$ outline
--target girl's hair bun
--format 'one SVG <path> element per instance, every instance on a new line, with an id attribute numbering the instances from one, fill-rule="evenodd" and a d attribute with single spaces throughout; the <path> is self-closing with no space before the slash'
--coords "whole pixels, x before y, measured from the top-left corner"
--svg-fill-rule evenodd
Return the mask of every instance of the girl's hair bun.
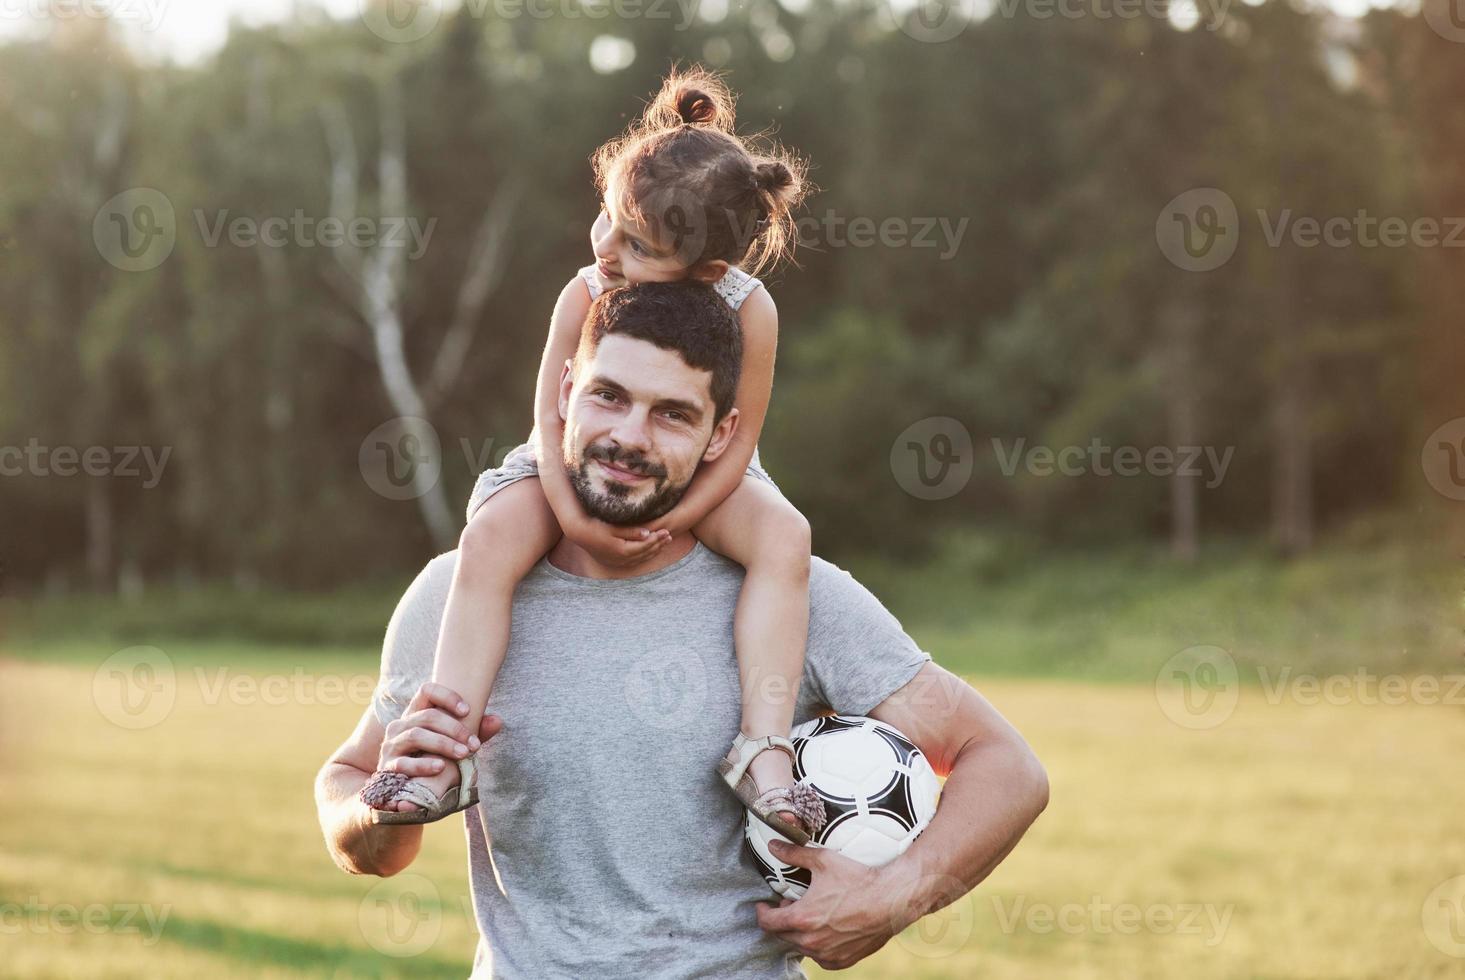
<path id="1" fill-rule="evenodd" d="M 678 92 L 676 98 L 676 110 L 683 124 L 711 124 L 716 120 L 718 113 L 718 106 L 713 97 L 695 86 L 687 85 Z"/>
<path id="2" fill-rule="evenodd" d="M 637 126 L 637 131 L 643 134 L 690 125 L 718 130 L 730 134 L 734 132 L 735 98 L 718 75 L 700 66 L 673 68 Z"/>
<path id="3" fill-rule="evenodd" d="M 754 171 L 755 179 L 760 190 L 776 193 L 792 188 L 796 182 L 795 176 L 790 168 L 783 161 L 775 159 L 766 159 L 757 163 Z"/>

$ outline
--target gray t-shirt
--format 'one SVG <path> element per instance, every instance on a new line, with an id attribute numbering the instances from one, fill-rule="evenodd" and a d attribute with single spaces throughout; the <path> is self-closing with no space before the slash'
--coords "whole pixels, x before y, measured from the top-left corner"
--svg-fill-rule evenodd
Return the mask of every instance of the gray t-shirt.
<path id="1" fill-rule="evenodd" d="M 698 544 L 686 557 L 661 570 L 631 579 L 597 580 L 571 575 L 542 560 L 515 593 L 510 645 L 487 709 L 505 720 L 505 729 L 478 753 L 480 805 L 466 812 L 472 895 L 480 934 L 473 978 L 784 978 L 804 976 L 796 953 L 757 926 L 753 904 L 773 897 L 743 845 L 743 810 L 714 770 L 738 730 L 740 698 L 733 642 L 733 615 L 744 573 L 742 567 Z M 812 563 L 810 631 L 795 722 L 832 710 L 862 716 L 908 682 L 928 659 L 885 608 L 846 572 L 817 557 Z M 399 717 L 420 684 L 428 680 L 457 552 L 432 559 L 405 593 L 388 628 L 373 709 L 383 725 Z"/>

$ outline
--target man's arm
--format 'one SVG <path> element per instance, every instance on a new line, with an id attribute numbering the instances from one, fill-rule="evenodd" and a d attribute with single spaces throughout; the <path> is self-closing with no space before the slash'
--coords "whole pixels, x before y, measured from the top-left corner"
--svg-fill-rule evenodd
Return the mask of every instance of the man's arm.
<path id="1" fill-rule="evenodd" d="M 938 774 L 947 776 L 933 821 L 903 856 L 875 870 L 827 850 L 775 843 L 773 851 L 780 860 L 813 870 L 813 885 L 801 900 L 776 907 L 760 904 L 757 911 L 759 926 L 773 932 L 828 969 L 843 969 L 876 952 L 894 935 L 921 917 L 952 903 L 982 881 L 1006 857 L 1048 803 L 1047 774 L 1019 733 L 974 688 L 934 663 L 926 663 L 909 682 L 868 713 L 898 728 L 917 744 Z"/>
<path id="2" fill-rule="evenodd" d="M 394 875 L 411 864 L 421 847 L 422 826 L 408 825 L 372 825 L 366 822 L 370 811 L 358 798 L 359 791 L 375 769 L 386 731 L 368 706 L 355 729 L 319 771 L 315 783 L 315 795 L 319 820 L 328 850 L 337 866 L 350 874 Z"/>
<path id="3" fill-rule="evenodd" d="M 402 717 L 383 727 L 370 706 L 351 735 L 318 772 L 315 787 L 318 816 L 328 849 L 337 865 L 349 873 L 391 876 L 409 866 L 421 848 L 422 825 L 375 825 L 368 822 L 370 809 L 357 798 L 362 786 L 377 768 L 422 777 L 440 772 L 445 764 L 443 756 L 472 752 L 503 728 L 498 716 L 483 716 L 476 738 L 461 721 L 469 709 L 454 691 L 429 681 L 419 688 Z"/>

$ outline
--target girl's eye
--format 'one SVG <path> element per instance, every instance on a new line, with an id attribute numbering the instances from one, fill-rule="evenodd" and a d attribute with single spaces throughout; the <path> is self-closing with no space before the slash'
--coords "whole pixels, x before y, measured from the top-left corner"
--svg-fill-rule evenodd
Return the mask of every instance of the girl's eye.
<path id="1" fill-rule="evenodd" d="M 646 254 L 646 249 L 641 244 L 641 243 L 633 239 L 630 243 L 632 251 L 640 255 Z"/>

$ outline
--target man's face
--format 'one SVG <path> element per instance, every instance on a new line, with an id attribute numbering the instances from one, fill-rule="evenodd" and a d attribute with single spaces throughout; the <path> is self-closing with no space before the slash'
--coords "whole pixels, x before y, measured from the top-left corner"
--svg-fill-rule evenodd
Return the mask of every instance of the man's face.
<path id="1" fill-rule="evenodd" d="M 736 427 L 736 408 L 714 425 L 715 406 L 711 396 L 711 373 L 689 367 L 679 354 L 640 340 L 612 334 L 602 340 L 595 354 L 574 373 L 567 369 L 561 383 L 560 410 L 565 421 L 564 464 L 581 502 L 591 516 L 618 525 L 638 525 L 666 514 L 678 502 L 701 462 L 713 460 L 724 451 Z"/>

